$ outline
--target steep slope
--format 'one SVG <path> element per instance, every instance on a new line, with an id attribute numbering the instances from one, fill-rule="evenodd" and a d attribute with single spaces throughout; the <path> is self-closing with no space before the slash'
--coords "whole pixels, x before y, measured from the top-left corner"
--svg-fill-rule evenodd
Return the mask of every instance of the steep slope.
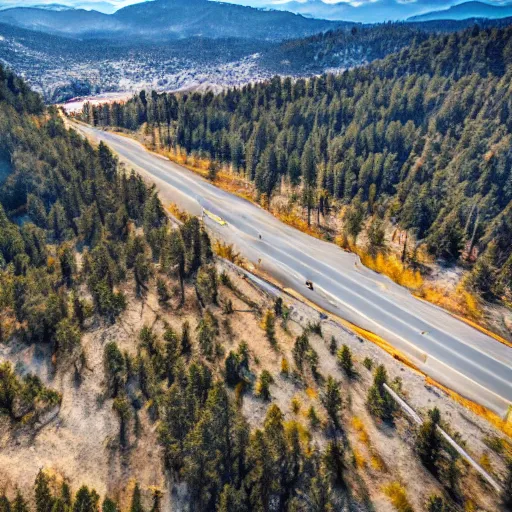
<path id="1" fill-rule="evenodd" d="M 401 24 L 384 24 L 380 25 L 355 27 L 350 30 L 342 29 L 304 38 L 285 41 L 272 47 L 262 55 L 261 61 L 264 67 L 281 74 L 298 74 L 321 73 L 327 70 L 337 70 L 346 69 L 382 58 L 409 45 L 414 41 L 423 41 L 429 37 L 429 33 L 416 26 Z"/>
<path id="2" fill-rule="evenodd" d="M 512 18 L 493 19 L 443 20 L 389 23 L 355 26 L 348 30 L 347 27 L 303 38 L 284 41 L 271 47 L 262 53 L 261 62 L 265 68 L 277 73 L 301 75 L 346 69 L 383 58 L 413 43 L 417 44 L 434 35 L 461 31 L 469 27 L 494 28 L 506 27 L 512 24 Z"/>
<path id="3" fill-rule="evenodd" d="M 339 23 L 322 20 L 312 20 L 292 13 L 276 11 L 266 11 L 225 3 L 211 2 L 207 0 L 156 0 L 126 7 L 111 15 L 78 9 L 61 11 L 31 8 L 14 8 L 0 11 L 0 22 L 24 28 L 72 37 L 92 38 L 97 37 L 132 41 L 133 37 L 150 39 L 156 41 L 188 37 L 206 37 L 213 38 L 236 37 L 247 39 L 278 40 L 309 35 L 336 27 Z"/>
<path id="4" fill-rule="evenodd" d="M 156 0 L 151 2 L 132 5 L 119 10 L 113 15 L 116 19 L 133 27 L 143 33 L 158 30 L 159 37 L 172 36 L 186 37 L 191 36 L 198 36 L 215 38 L 228 37 L 236 37 L 275 40 L 290 38 L 298 34 L 304 35 L 333 28 L 336 24 L 326 21 L 309 19 L 288 12 L 264 11 L 248 7 L 205 0 L 193 0 L 185 2 L 181 0 Z"/>
<path id="5" fill-rule="evenodd" d="M 502 453 L 508 445 L 485 421 L 424 384 L 423 378 L 396 359 L 330 321 L 321 321 L 317 312 L 280 291 L 258 285 L 230 263 L 214 257 L 213 250 L 237 259 L 228 246 L 211 243 L 205 224 L 170 207 L 180 221 L 169 217 L 154 187 L 120 164 L 104 143 L 94 147 L 65 125 L 55 109 L 44 109 L 41 101 L 21 80 L 0 66 L 0 148 L 12 164 L 9 176 L 0 186 L 0 507 L 4 511 L 69 512 L 191 510 L 219 512 L 278 509 L 308 512 L 315 510 L 389 510 L 397 491 L 402 503 L 419 511 L 426 501 L 461 503 L 493 511 L 499 498 L 440 443 L 432 458 L 436 473 L 415 452 L 425 437 L 397 408 L 383 385 L 387 382 L 419 410 L 437 406 L 454 431 L 468 435 L 475 458 L 483 455 L 499 479 L 507 476 Z M 489 454 L 484 440 L 496 450 Z M 162 194 L 168 206 L 172 197 Z"/>
<path id="6" fill-rule="evenodd" d="M 79 9 L 55 10 L 50 10 L 38 8 L 30 8 L 18 7 L 0 11 L 0 22 L 23 28 L 54 34 L 58 34 L 70 37 L 88 36 L 89 37 L 101 36 L 118 37 L 120 31 L 127 29 L 123 24 L 110 16 L 96 11 L 90 11 Z"/>

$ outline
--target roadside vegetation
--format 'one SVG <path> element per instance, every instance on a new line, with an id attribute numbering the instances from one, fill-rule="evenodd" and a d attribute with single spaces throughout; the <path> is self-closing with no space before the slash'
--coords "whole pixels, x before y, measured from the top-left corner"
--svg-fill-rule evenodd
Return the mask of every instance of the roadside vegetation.
<path id="1" fill-rule="evenodd" d="M 489 509 L 510 503 L 510 468 L 505 468 L 503 454 L 489 454 L 504 489 L 502 497 L 493 493 L 436 439 L 432 426 L 443 420 L 433 411 L 419 431 L 400 414 L 383 385 L 387 383 L 403 393 L 401 377 L 390 379 L 387 367 L 398 364 L 395 360 L 362 362 L 352 354 L 363 343 L 340 329 L 338 341 L 318 316 L 294 311 L 282 298 L 269 298 L 215 258 L 214 249 L 228 259 L 237 259 L 230 249 L 212 243 L 199 219 L 183 215 L 178 229 L 172 226 L 156 192 L 135 173 L 122 167 L 104 143 L 94 147 L 65 127 L 54 109 L 46 109 L 18 78 L 0 67 L 0 120 L 1 146 L 14 166 L 11 174 L 0 186 L 0 329 L 3 353 L 14 362 L 0 366 L 1 456 L 7 474 L 0 491 L 0 509 L 27 512 L 161 511 L 173 507 L 216 512 L 341 510 L 345 507 L 370 508 L 387 498 L 398 510 L 421 509 L 426 499 L 445 506 L 468 507 L 474 501 Z M 26 362 L 42 374 L 36 378 L 22 372 Z M 61 406 L 57 417 L 44 424 L 44 414 Z M 28 473 L 36 476 L 33 490 L 27 482 Z M 18 402 L 26 412 L 18 415 Z"/>
<path id="2" fill-rule="evenodd" d="M 425 298 L 482 322 L 478 298 L 507 304 L 512 301 L 510 240 L 512 235 L 510 180 L 510 125 L 507 89 L 510 82 L 510 28 L 486 30 L 475 27 L 458 34 L 430 37 L 368 66 L 347 71 L 338 76 L 324 75 L 306 80 L 275 77 L 268 82 L 228 90 L 220 94 L 162 94 L 142 92 L 126 103 L 84 107 L 81 118 L 95 126 L 113 126 L 135 131 L 143 127 L 158 148 L 191 161 L 211 162 L 202 167 L 215 167 L 217 177 L 230 172 L 233 180 L 240 176 L 252 184 L 255 199 L 294 226 L 331 239 L 338 237 L 342 246 L 356 250 L 368 265 L 413 289 Z M 428 269 L 429 257 L 468 268 L 463 292 L 448 296 L 445 290 L 422 284 L 420 274 Z M 380 234 L 386 225 L 395 225 L 404 236 L 399 244 L 391 244 Z M 479 59 L 475 48 L 484 53 L 492 46 L 492 59 Z M 368 247 L 357 244 L 361 233 L 368 237 Z M 251 192 L 239 184 L 235 188 L 245 195 Z"/>

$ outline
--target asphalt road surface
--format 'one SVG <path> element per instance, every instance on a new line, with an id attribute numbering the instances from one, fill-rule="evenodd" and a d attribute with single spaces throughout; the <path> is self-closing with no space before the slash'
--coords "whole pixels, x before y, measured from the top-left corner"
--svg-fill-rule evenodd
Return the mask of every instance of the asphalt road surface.
<path id="1" fill-rule="evenodd" d="M 405 289 L 385 277 L 362 266 L 357 256 L 343 251 L 333 244 L 316 239 L 284 224 L 263 209 L 220 189 L 183 167 L 148 151 L 137 142 L 125 137 L 79 125 L 78 129 L 95 140 L 102 140 L 114 150 L 128 166 L 148 176 L 155 182 L 164 201 L 173 202 L 190 213 L 198 215 L 205 209 L 224 219 L 228 224 L 222 225 L 205 216 L 205 224 L 225 241 L 234 245 L 246 259 L 257 265 L 260 259 L 260 268 L 287 287 L 293 289 L 323 308 L 361 327 L 377 334 L 407 355 L 422 371 L 461 394 L 505 416 L 512 401 L 512 349 L 462 322 L 440 308 L 415 298 Z M 315 286 L 313 292 L 305 286 L 305 280 L 311 280 Z"/>

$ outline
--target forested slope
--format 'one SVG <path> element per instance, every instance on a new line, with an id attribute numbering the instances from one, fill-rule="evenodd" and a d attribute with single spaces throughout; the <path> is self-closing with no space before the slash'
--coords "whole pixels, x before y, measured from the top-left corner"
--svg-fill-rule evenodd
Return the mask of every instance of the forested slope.
<path id="1" fill-rule="evenodd" d="M 344 28 L 330 31 L 305 38 L 284 41 L 270 48 L 261 56 L 261 62 L 265 68 L 280 74 L 302 75 L 324 72 L 328 68 L 346 69 L 380 59 L 409 45 L 414 41 L 425 41 L 429 36 L 428 32 L 411 24 L 390 23 L 378 25 L 355 27 L 350 29 Z"/>
<path id="2" fill-rule="evenodd" d="M 40 458 L 38 436 L 57 413 L 62 396 L 50 387 L 72 374 L 72 384 L 62 390 L 78 402 L 82 388 L 92 377 L 102 392 L 85 411 L 73 410 L 85 420 L 105 408 L 119 422 L 118 435 L 109 440 L 100 429 L 87 432 L 86 437 L 95 439 L 108 461 L 109 479 L 118 459 L 124 481 L 141 476 L 129 467 L 130 455 L 149 432 L 157 445 L 150 448 L 163 458 L 146 461 L 178 485 L 185 485 L 181 499 L 195 511 L 269 510 L 269 502 L 276 502 L 282 510 L 309 510 L 303 492 L 324 511 L 340 501 L 344 494 L 339 417 L 341 401 L 337 383 L 330 377 L 326 448 L 315 447 L 296 421 L 285 428 L 283 414 L 276 404 L 270 406 L 262 429 L 252 430 L 241 408 L 242 395 L 253 386 L 263 406 L 270 401 L 271 374 L 265 370 L 257 378 L 248 365 L 253 360 L 244 341 L 236 339 L 228 317 L 221 320 L 219 314 L 234 315 L 232 299 L 219 297 L 220 282 L 259 313 L 259 306 L 240 293 L 227 275 L 218 277 L 208 236 L 196 218 L 186 218 L 180 228 L 172 228 L 154 189 L 148 188 L 137 174 L 124 172 L 105 144 L 95 148 L 72 131 L 68 131 L 54 109 L 44 110 L 40 98 L 9 72 L 0 67 L 0 129 L 2 149 L 9 157 L 13 170 L 0 187 L 0 341 L 5 355 L 11 345 L 33 346 L 47 357 L 56 381 L 49 375 L 49 388 L 37 377 L 26 373 L 22 378 L 8 359 L 0 365 L 0 427 L 3 439 L 0 453 L 16 445 L 14 459 L 29 444 L 37 455 L 31 456 L 26 468 L 14 468 L 15 474 L 41 467 L 32 490 L 8 479 L 9 467 L 1 467 L 0 510 L 17 512 L 52 511 L 113 512 L 120 509 L 115 502 L 65 475 L 75 465 L 73 444 L 65 445 L 60 474 L 45 470 L 46 459 Z M 158 296 L 160 310 L 150 325 L 142 325 L 142 315 L 136 317 L 135 337 L 129 340 L 131 351 L 120 349 L 115 339 L 105 344 L 109 326 L 119 321 L 132 299 L 143 304 L 148 293 Z M 88 366 L 98 354 L 85 353 L 82 338 L 99 336 L 100 370 Z M 134 486 L 129 510 L 144 511 L 140 487 Z M 178 331 L 170 325 L 181 319 L 175 313 L 186 304 L 188 318 L 198 319 L 194 326 L 183 320 Z M 267 312 L 268 342 L 276 344 L 275 315 Z M 318 360 L 305 332 L 300 341 L 316 366 Z M 162 491 L 154 487 L 152 499 L 154 512 L 162 509 Z M 61 436 L 75 419 L 67 416 L 57 425 L 56 438 Z M 79 477 L 89 480 L 98 468 L 80 467 Z M 226 355 L 221 343 L 224 337 L 238 344 Z M 238 385 L 237 400 L 227 387 Z M 142 433 L 141 418 L 150 423 Z M 79 453 L 80 462 L 91 455 Z M 245 312 L 244 329 L 250 316 Z"/>
<path id="3" fill-rule="evenodd" d="M 488 296 L 510 295 L 512 267 L 511 251 L 512 221 L 511 128 L 512 28 L 486 29 L 475 27 L 460 33 L 430 37 L 368 66 L 350 70 L 338 76 L 324 75 L 307 80 L 276 77 L 269 82 L 229 90 L 219 95 L 139 94 L 127 103 L 86 109 L 83 119 L 100 126 L 115 125 L 135 130 L 146 122 L 161 129 L 164 144 L 204 154 L 230 166 L 254 182 L 260 193 L 271 196 L 283 177 L 292 184 L 300 185 L 302 203 L 307 210 L 319 209 L 322 214 L 331 200 L 345 202 L 361 214 L 395 217 L 403 228 L 413 231 L 435 257 L 457 260 L 464 249 L 473 255 L 475 246 L 481 253 L 472 277 L 473 284 Z M 356 236 L 362 226 L 359 221 L 350 234 Z"/>
<path id="4" fill-rule="evenodd" d="M 511 505 L 512 471 L 505 465 L 503 451 L 508 444 L 475 414 L 461 422 L 477 435 L 481 452 L 483 435 L 493 434 L 491 459 L 503 485 L 503 496 L 496 496 L 462 465 L 435 432 L 441 414 L 434 408 L 421 428 L 416 430 L 401 416 L 384 386 L 387 381 L 400 393 L 407 368 L 390 356 L 386 359 L 396 378 L 392 381 L 379 359 L 385 355 L 376 347 L 336 330 L 354 348 L 377 356 L 354 359 L 347 343 L 340 347 L 334 334 L 328 339 L 316 314 L 302 323 L 302 310 L 290 322 L 292 311 L 282 298 L 262 300 L 251 286 L 230 271 L 218 274 L 209 237 L 197 218 L 183 216 L 179 229 L 172 226 L 154 189 L 147 186 L 138 175 L 123 168 L 105 145 L 95 148 L 64 125 L 54 109 L 44 109 L 40 99 L 12 74 L 0 67 L 0 120 L 1 150 L 8 158 L 12 171 L 0 185 L 0 346 L 3 362 L 0 366 L 1 510 L 20 512 L 94 512 L 188 510 L 219 512 L 341 510 L 345 507 L 369 511 L 387 502 L 436 510 L 455 504 L 488 508 Z M 252 171 L 259 184 L 269 182 L 260 158 Z M 315 158 L 315 146 L 310 142 L 298 168 L 308 172 L 308 158 Z M 41 378 L 22 371 L 36 352 L 39 359 L 34 366 Z M 437 394 L 427 395 L 427 408 L 435 400 L 452 410 L 453 404 Z M 179 111 L 204 100 L 196 95 L 191 103 L 175 103 Z M 270 133 L 271 120 L 261 120 L 261 137 Z M 142 94 L 135 104 L 151 105 Z M 101 497 L 86 481 L 102 487 Z M 33 490 L 26 474 L 36 477 Z M 143 487 L 135 483 L 150 474 Z M 173 97 L 161 96 L 155 105 Z M 145 107 L 138 114 L 149 115 Z"/>

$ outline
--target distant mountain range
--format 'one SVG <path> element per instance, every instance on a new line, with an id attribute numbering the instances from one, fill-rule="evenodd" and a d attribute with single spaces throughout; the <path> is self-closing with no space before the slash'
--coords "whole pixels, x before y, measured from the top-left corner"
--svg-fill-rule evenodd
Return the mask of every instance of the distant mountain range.
<path id="1" fill-rule="evenodd" d="M 56 3 L 51 4 L 45 4 L 39 5 L 40 4 L 27 5 L 22 6 L 28 8 L 35 8 L 52 11 L 60 11 L 74 9 L 73 7 Z M 12 9 L 14 4 L 8 3 L 4 3 L 0 2 L 0 10 Z"/>
<path id="2" fill-rule="evenodd" d="M 512 0 L 503 0 L 497 3 L 488 3 L 473 1 L 460 3 L 452 7 L 450 6 L 460 0 L 420 0 L 408 1 L 404 0 L 346 1 L 339 1 L 335 3 L 327 0 L 292 0 L 288 1 L 268 0 L 263 5 L 261 0 L 230 0 L 234 2 L 297 13 L 309 17 L 333 20 L 342 20 L 368 24 L 400 20 L 434 20 L 443 19 L 496 18 L 510 16 L 512 5 Z"/>
<path id="3" fill-rule="evenodd" d="M 512 16 L 512 5 L 492 5 L 487 3 L 476 1 L 470 1 L 453 6 L 448 9 L 433 11 L 420 15 L 410 17 L 408 21 L 427 21 L 444 19 L 449 20 L 459 20 L 471 18 L 480 18 L 497 19 Z"/>
<path id="4" fill-rule="evenodd" d="M 57 11 L 66 10 L 71 10 L 77 8 L 83 8 L 86 10 L 96 10 L 101 12 L 110 14 L 119 9 L 119 6 L 109 2 L 100 0 L 96 1 L 89 1 L 82 5 L 78 4 L 74 5 L 55 3 L 38 3 L 34 0 L 34 3 L 27 2 L 22 5 L 18 5 L 22 2 L 12 0 L 0 0 L 0 10 L 10 9 L 19 7 L 30 8 L 34 8 Z"/>
<path id="5" fill-rule="evenodd" d="M 103 37 L 108 38 L 139 37 L 163 40 L 187 37 L 202 37 L 217 38 L 230 37 L 255 38 L 274 41 L 290 38 L 305 37 L 334 28 L 342 21 L 350 23 L 375 23 L 396 20 L 416 21 L 459 20 L 478 18 L 495 19 L 512 16 L 512 0 L 503 0 L 499 5 L 478 1 L 463 2 L 445 9 L 438 9 L 450 3 L 439 0 L 405 1 L 401 0 L 384 0 L 361 2 L 340 1 L 336 3 L 329 3 L 324 0 L 294 0 L 276 3 L 272 0 L 233 0 L 228 3 L 221 1 L 197 0 L 160 0 L 144 1 L 119 9 L 118 4 L 104 0 L 90 1 L 81 4 L 78 0 L 73 4 L 82 8 L 69 7 L 72 0 L 62 0 L 68 4 L 55 3 L 49 4 L 32 3 L 21 7 L 13 0 L 0 0 L 0 23 L 7 23 L 19 27 L 60 35 L 87 38 Z"/>
<path id="6" fill-rule="evenodd" d="M 134 37 L 156 40 L 165 40 L 188 37 L 198 37 L 219 38 L 232 37 L 273 41 L 307 36 L 349 24 L 324 20 L 312 19 L 288 12 L 273 10 L 269 11 L 227 3 L 213 2 L 205 0 L 155 0 L 125 7 L 109 15 L 92 10 L 74 9 L 49 9 L 18 7 L 0 11 L 0 22 L 23 28 L 69 37 L 130 39 Z"/>
<path id="7" fill-rule="evenodd" d="M 321 0 L 310 0 L 304 1 L 296 0 L 292 0 L 287 2 L 271 3 L 265 4 L 265 8 L 282 10 L 297 13 L 305 16 L 310 17 L 332 20 L 344 20 L 362 23 L 379 23 L 392 20 L 403 20 L 413 15 L 418 13 L 418 7 L 415 2 L 403 2 L 399 3 L 395 0 L 380 0 L 377 2 L 360 2 L 354 6 L 352 2 L 340 1 L 337 3 L 328 3 Z"/>

